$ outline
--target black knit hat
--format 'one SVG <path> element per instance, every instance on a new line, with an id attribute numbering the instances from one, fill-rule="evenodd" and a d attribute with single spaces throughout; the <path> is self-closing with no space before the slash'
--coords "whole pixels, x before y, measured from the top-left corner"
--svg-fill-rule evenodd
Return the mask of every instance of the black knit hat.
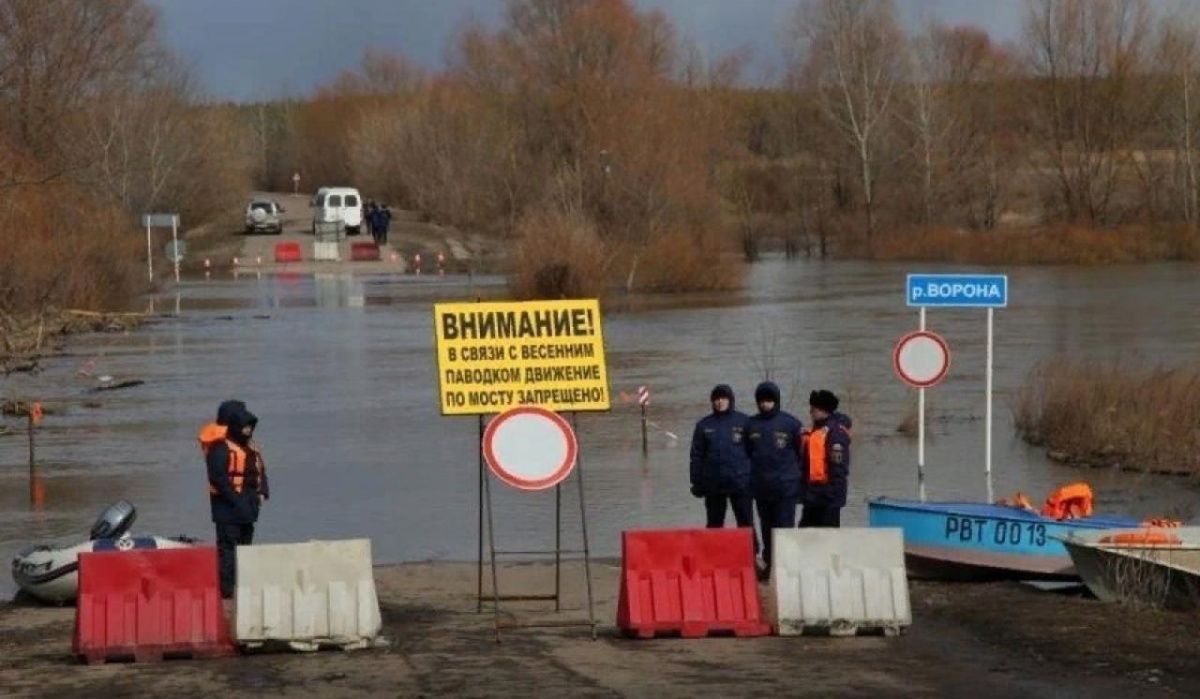
<path id="1" fill-rule="evenodd" d="M 823 389 L 810 392 L 809 405 L 828 413 L 836 412 L 839 405 L 839 400 L 837 396 L 829 390 Z"/>
<path id="2" fill-rule="evenodd" d="M 772 382 L 767 381 L 761 383 L 756 387 L 755 394 L 756 403 L 760 403 L 766 401 L 770 401 L 776 403 L 777 407 L 781 400 L 781 395 L 780 390 L 777 385 Z"/>
<path id="3" fill-rule="evenodd" d="M 710 401 L 714 401 L 720 398 L 725 398 L 732 401 L 735 396 L 731 387 L 725 384 L 720 384 L 713 388 L 710 394 Z"/>

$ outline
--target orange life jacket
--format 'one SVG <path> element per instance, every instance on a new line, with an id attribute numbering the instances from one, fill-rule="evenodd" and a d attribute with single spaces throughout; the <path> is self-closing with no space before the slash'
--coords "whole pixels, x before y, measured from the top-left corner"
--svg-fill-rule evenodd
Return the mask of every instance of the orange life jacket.
<path id="1" fill-rule="evenodd" d="M 815 431 L 807 432 L 803 439 L 808 459 L 808 482 L 812 484 L 824 484 L 828 482 L 827 461 L 827 441 L 829 432 L 828 425 Z"/>
<path id="2" fill-rule="evenodd" d="M 1043 516 L 1058 520 L 1071 519 L 1090 516 L 1093 512 L 1094 495 L 1090 486 L 1082 481 L 1062 486 L 1050 494 L 1041 512 Z"/>
<path id="3" fill-rule="evenodd" d="M 1183 541 L 1175 535 L 1169 535 L 1165 532 L 1148 529 L 1144 529 L 1107 535 L 1100 538 L 1100 543 L 1105 544 L 1148 545 L 1178 545 Z"/>
<path id="4" fill-rule="evenodd" d="M 231 486 L 235 493 L 241 494 L 245 486 L 247 455 L 247 450 L 227 438 L 227 427 L 211 423 L 204 426 L 201 430 L 198 437 L 202 453 L 206 457 L 216 443 L 224 442 L 228 450 L 229 456 L 227 471 Z M 262 476 L 265 472 L 265 464 L 260 453 L 254 450 L 261 480 Z M 209 490 L 211 495 L 219 495 L 218 489 L 210 481 Z"/>

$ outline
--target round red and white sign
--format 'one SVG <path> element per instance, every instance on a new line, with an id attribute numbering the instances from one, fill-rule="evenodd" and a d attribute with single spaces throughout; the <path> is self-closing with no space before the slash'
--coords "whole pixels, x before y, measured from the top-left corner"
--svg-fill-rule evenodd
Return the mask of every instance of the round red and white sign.
<path id="1" fill-rule="evenodd" d="M 918 331 L 904 336 L 896 344 L 893 353 L 893 362 L 896 373 L 903 381 L 916 388 L 928 388 L 936 385 L 942 381 L 950 368 L 950 352 L 946 341 L 940 336 L 932 332 Z"/>
<path id="2" fill-rule="evenodd" d="M 491 420 L 484 432 L 482 447 L 485 460 L 492 472 L 503 482 L 522 490 L 543 490 L 554 486 L 566 478 L 575 466 L 578 450 L 576 436 L 569 423 L 556 413 L 537 406 L 523 406 L 508 410 Z"/>

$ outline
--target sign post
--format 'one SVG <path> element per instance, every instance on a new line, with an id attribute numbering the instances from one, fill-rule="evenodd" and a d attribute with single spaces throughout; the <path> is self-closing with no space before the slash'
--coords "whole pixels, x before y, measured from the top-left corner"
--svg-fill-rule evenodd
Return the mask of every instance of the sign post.
<path id="1" fill-rule="evenodd" d="M 950 352 L 947 344 L 940 336 L 923 329 L 900 338 L 893 351 L 893 366 L 898 376 L 906 383 L 918 389 L 918 491 L 920 500 L 924 501 L 926 496 L 924 472 L 925 458 L 924 450 L 925 442 L 924 430 L 925 424 L 925 390 L 938 384 L 945 377 L 950 365 Z"/>
<path id="2" fill-rule="evenodd" d="M 985 470 L 988 503 L 994 500 L 992 473 L 992 423 L 993 411 L 994 309 L 1008 307 L 1008 275 L 984 274 L 908 274 L 906 284 L 907 305 L 919 307 L 920 329 L 925 330 L 926 307 L 967 308 L 983 308 L 987 309 L 985 392 Z M 924 395 L 919 396 L 919 412 L 923 411 Z M 919 461 L 923 461 L 923 441 L 919 448 Z"/>
<path id="3" fill-rule="evenodd" d="M 647 423 L 648 419 L 647 412 L 647 407 L 650 401 L 650 395 L 648 386 L 643 385 L 638 387 L 637 392 L 637 399 L 640 407 L 641 417 L 641 426 L 642 450 L 644 456 L 648 454 L 648 430 Z"/>
<path id="4" fill-rule="evenodd" d="M 147 255 L 148 273 L 150 284 L 154 281 L 152 257 L 152 227 L 170 227 L 172 231 L 173 250 L 179 250 L 178 233 L 178 226 L 179 216 L 175 213 L 145 213 L 142 218 L 143 224 L 146 229 L 147 241 Z M 181 257 L 174 261 L 174 276 L 177 284 L 180 280 L 180 269 L 179 264 Z"/>

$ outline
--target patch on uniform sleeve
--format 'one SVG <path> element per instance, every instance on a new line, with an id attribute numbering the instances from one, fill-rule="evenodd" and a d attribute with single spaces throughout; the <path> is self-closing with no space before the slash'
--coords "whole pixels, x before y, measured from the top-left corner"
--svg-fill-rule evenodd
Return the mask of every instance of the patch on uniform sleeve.
<path id="1" fill-rule="evenodd" d="M 830 452 L 830 462 L 835 465 L 843 465 L 845 461 L 845 447 L 841 444 L 832 444 Z"/>
<path id="2" fill-rule="evenodd" d="M 791 436 L 788 432 L 774 432 L 775 442 L 776 449 L 786 449 L 790 440 Z"/>
<path id="3" fill-rule="evenodd" d="M 743 428 L 739 427 L 734 427 L 732 431 L 732 440 L 734 444 L 739 444 L 743 442 Z"/>

